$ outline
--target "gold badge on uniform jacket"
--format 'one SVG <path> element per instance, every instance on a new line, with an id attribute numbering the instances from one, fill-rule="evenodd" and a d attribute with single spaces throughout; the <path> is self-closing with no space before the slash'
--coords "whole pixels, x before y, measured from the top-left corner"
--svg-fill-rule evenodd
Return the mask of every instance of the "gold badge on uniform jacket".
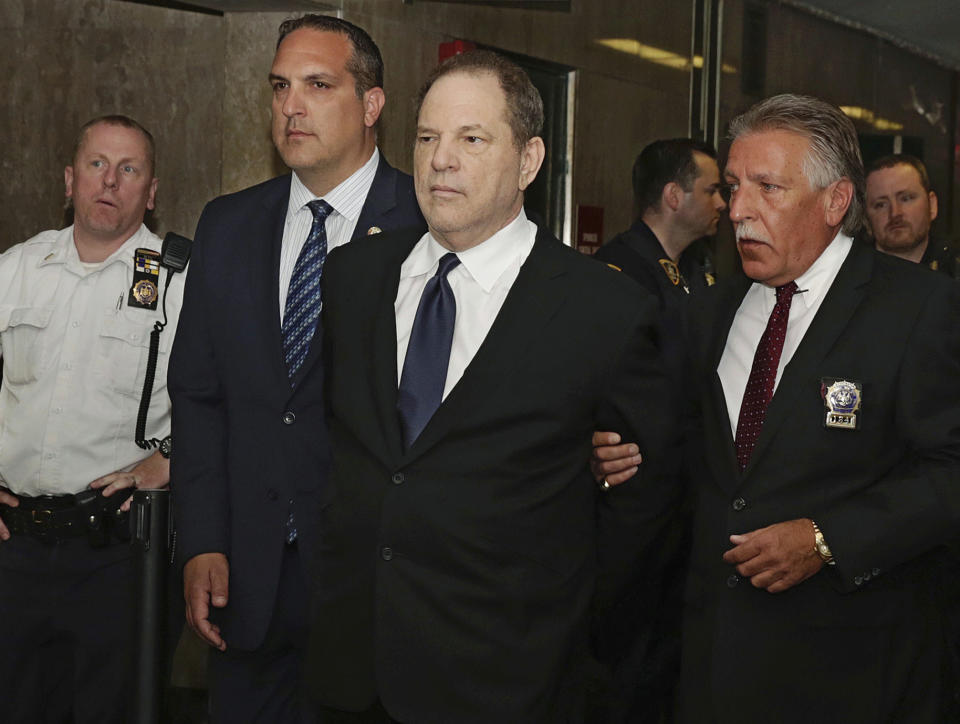
<path id="1" fill-rule="evenodd" d="M 159 296 L 158 287 L 160 264 L 160 253 L 148 248 L 137 248 L 134 253 L 134 269 L 133 282 L 128 297 L 128 306 L 152 310 L 156 310 Z"/>
<path id="2" fill-rule="evenodd" d="M 820 393 L 827 411 L 825 417 L 824 426 L 830 428 L 857 430 L 860 425 L 860 417 L 857 413 L 862 400 L 862 385 L 858 382 L 834 378 L 821 378 Z"/>
<path id="3" fill-rule="evenodd" d="M 672 260 L 663 258 L 659 259 L 659 263 L 663 269 L 671 283 L 675 286 L 679 285 L 681 278 L 678 266 Z"/>
<path id="4" fill-rule="evenodd" d="M 674 286 L 678 286 L 682 285 L 683 291 L 688 294 L 690 293 L 689 287 L 687 283 L 679 269 L 678 265 L 670 259 L 663 258 L 658 260 L 665 273 L 670 281 Z"/>

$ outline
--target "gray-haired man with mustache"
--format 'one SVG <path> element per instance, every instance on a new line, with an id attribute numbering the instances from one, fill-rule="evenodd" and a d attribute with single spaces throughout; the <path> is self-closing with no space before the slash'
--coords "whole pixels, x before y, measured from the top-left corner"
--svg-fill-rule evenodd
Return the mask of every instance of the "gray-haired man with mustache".
<path id="1" fill-rule="evenodd" d="M 692 554 L 685 605 L 681 719 L 686 722 L 943 722 L 943 613 L 936 584 L 944 563 L 938 548 L 955 534 L 960 515 L 960 288 L 946 279 L 852 241 L 863 210 L 864 178 L 854 126 L 836 107 L 810 97 L 783 95 L 765 100 L 734 120 L 724 177 L 731 190 L 730 209 L 745 277 L 721 286 L 718 298 L 693 313 L 694 384 L 699 386 L 702 433 L 694 456 L 696 493 Z"/>

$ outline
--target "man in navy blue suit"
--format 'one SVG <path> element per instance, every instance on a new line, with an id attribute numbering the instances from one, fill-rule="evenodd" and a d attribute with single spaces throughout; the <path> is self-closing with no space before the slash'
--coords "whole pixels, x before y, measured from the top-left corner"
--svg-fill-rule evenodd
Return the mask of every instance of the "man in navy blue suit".
<path id="1" fill-rule="evenodd" d="M 364 30 L 338 18 L 310 15 L 283 22 L 271 73 L 273 142 L 292 173 L 210 202 L 198 223 L 189 287 L 171 364 L 169 387 L 174 404 L 174 502 L 189 624 L 213 649 L 209 674 L 213 722 L 304 722 L 298 691 L 311 576 L 309 556 L 320 504 L 333 492 L 325 485 L 329 453 L 323 414 L 321 346 L 322 331 L 316 323 L 320 300 L 319 280 L 326 252 L 359 236 L 408 227 L 423 228 L 410 177 L 392 168 L 376 149 L 376 125 L 385 100 L 382 85 L 383 66 L 379 50 Z"/>

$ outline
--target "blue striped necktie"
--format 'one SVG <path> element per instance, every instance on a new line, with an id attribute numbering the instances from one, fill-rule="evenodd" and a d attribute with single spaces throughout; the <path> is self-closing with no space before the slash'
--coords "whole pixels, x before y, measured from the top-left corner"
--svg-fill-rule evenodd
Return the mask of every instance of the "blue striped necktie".
<path id="1" fill-rule="evenodd" d="M 283 352 L 291 383 L 306 357 L 315 332 L 321 308 L 321 279 L 323 266 L 327 253 L 325 222 L 328 215 L 333 212 L 333 208 L 323 200 L 315 199 L 307 204 L 315 217 L 308 237 L 296 262 L 288 289 L 282 326 Z"/>
<path id="2" fill-rule="evenodd" d="M 425 285 L 417 310 L 405 357 L 398 394 L 398 406 L 404 445 L 408 449 L 420 434 L 441 403 L 447 373 L 456 316 L 456 301 L 446 275 L 461 262 L 455 253 L 446 253 L 439 261 L 437 272 Z"/>

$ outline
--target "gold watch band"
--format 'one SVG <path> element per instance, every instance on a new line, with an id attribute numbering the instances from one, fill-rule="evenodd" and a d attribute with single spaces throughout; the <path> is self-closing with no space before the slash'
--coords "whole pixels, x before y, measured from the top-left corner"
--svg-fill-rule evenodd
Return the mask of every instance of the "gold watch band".
<path id="1" fill-rule="evenodd" d="M 813 526 L 815 537 L 814 549 L 823 562 L 829 565 L 835 565 L 835 559 L 819 527 L 815 521 L 811 521 Z"/>

